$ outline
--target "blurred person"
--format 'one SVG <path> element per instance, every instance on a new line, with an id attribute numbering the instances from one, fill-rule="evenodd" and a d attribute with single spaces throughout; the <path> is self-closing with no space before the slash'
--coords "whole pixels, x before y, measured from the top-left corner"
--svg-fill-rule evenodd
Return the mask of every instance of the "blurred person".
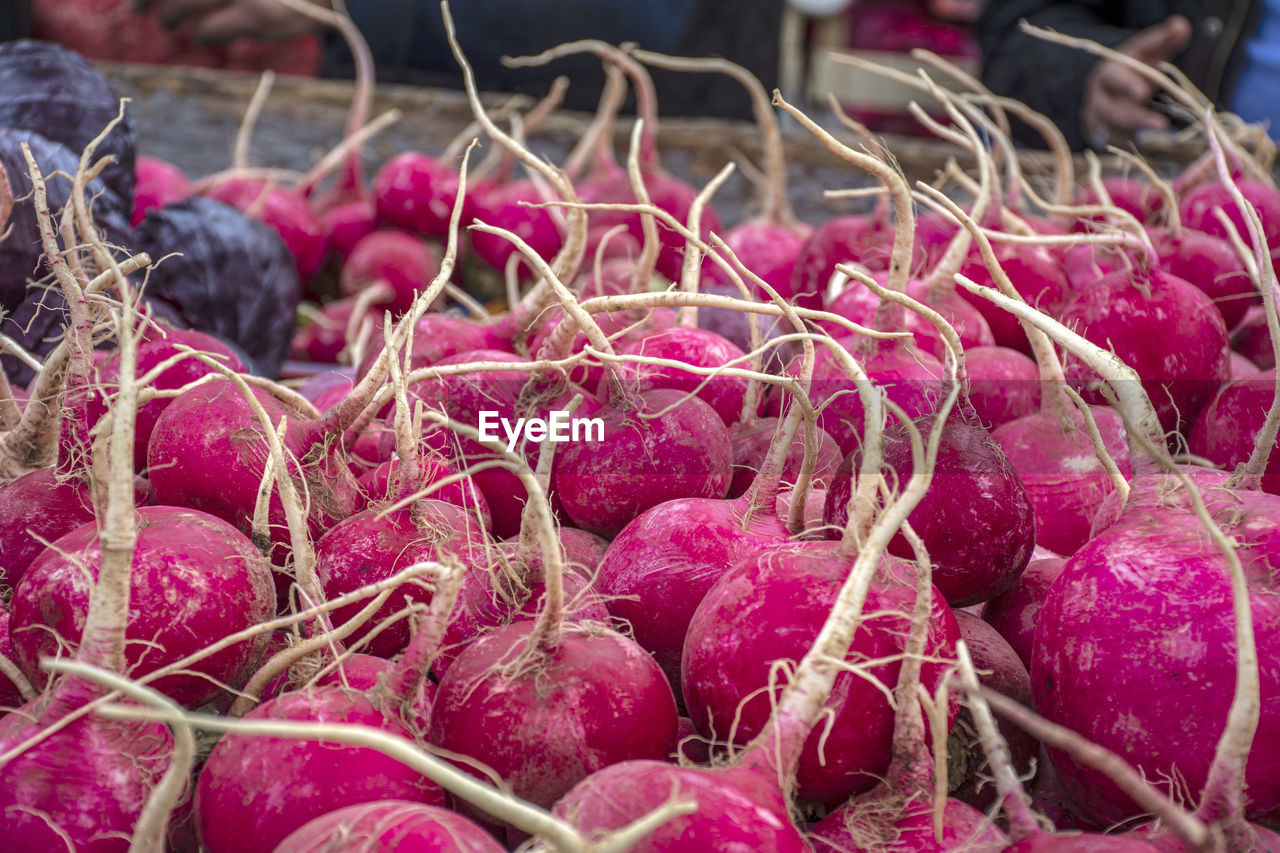
<path id="1" fill-rule="evenodd" d="M 566 74 L 572 79 L 564 105 L 571 109 L 595 109 L 604 79 L 597 56 L 571 56 L 539 68 L 508 69 L 501 64 L 501 57 L 533 54 L 567 41 L 594 38 L 615 44 L 632 40 L 648 50 L 687 56 L 722 56 L 750 68 L 769 89 L 777 84 L 781 0 L 460 0 L 450 5 L 460 43 L 475 71 L 478 86 L 483 90 L 545 92 L 556 75 Z M 447 42 L 438 0 L 351 0 L 345 7 L 371 47 L 379 80 L 461 89 L 463 79 Z M 218 44 L 244 37 L 266 40 L 285 40 L 320 29 L 312 20 L 274 0 L 133 0 L 134 11 L 153 15 L 164 28 L 186 27 L 197 43 Z M 718 74 L 676 74 L 652 69 L 662 114 L 751 117 L 749 101 L 738 84 Z M 334 32 L 323 32 L 325 47 L 322 75 L 350 76 L 350 53 Z"/>
<path id="2" fill-rule="evenodd" d="M 983 54 L 983 80 L 997 93 L 1013 97 L 1054 119 L 1074 149 L 1127 144 L 1143 132 L 1171 128 L 1170 111 L 1149 81 L 1132 69 L 1073 48 L 1051 44 L 1019 30 L 1019 19 L 1069 35 L 1091 39 L 1152 65 L 1173 60 L 1214 103 L 1252 122 L 1280 118 L 1280 0 L 1081 0 L 1072 3 L 1049 0 L 988 0 L 976 25 Z M 1031 144 L 1044 144 L 1024 126 L 1019 136 Z M 1269 132 L 1275 138 L 1280 132 L 1280 122 L 1271 121 Z"/>

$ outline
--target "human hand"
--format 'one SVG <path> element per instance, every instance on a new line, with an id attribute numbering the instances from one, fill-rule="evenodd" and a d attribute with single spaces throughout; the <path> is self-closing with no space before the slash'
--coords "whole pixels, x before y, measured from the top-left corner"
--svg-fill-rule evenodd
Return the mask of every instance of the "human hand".
<path id="1" fill-rule="evenodd" d="M 1086 82 L 1081 111 L 1081 124 L 1085 140 L 1095 148 L 1102 148 L 1109 144 L 1122 145 L 1131 140 L 1137 131 L 1168 129 L 1169 118 L 1145 106 L 1155 93 L 1154 85 L 1137 71 L 1117 61 L 1103 59 L 1092 68 Z M 1191 25 L 1184 16 L 1174 15 L 1155 25 L 1139 31 L 1116 47 L 1118 51 L 1151 65 L 1170 60 L 1186 47 L 1191 35 Z"/>
<path id="2" fill-rule="evenodd" d="M 133 10 L 137 13 L 153 12 L 161 26 L 167 29 L 174 29 L 189 21 L 193 24 L 189 35 L 195 43 L 217 45 L 244 37 L 267 41 L 286 41 L 313 31 L 318 26 L 312 19 L 277 0 L 133 0 Z"/>

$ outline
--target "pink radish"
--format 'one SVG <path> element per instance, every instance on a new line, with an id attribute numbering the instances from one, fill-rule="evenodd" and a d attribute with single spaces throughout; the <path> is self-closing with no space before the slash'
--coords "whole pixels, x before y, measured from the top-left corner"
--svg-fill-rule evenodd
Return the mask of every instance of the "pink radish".
<path id="1" fill-rule="evenodd" d="M 259 179 L 247 178 L 225 178 L 200 191 L 205 195 L 231 205 L 274 228 L 288 247 L 295 261 L 300 281 L 307 282 L 318 270 L 323 260 L 325 248 L 323 232 L 301 195 Z"/>
<path id="2" fill-rule="evenodd" d="M 200 649 L 209 638 L 245 629 L 271 617 L 276 607 L 271 570 L 249 540 L 227 523 L 206 514 L 172 507 L 140 507 L 137 511 L 139 531 L 130 577 L 131 588 L 126 663 L 135 677 L 159 669 Z M 102 555 L 97 523 L 88 523 L 59 538 L 32 563 L 15 590 L 11 606 L 10 631 L 18 661 L 34 684 L 44 683 L 38 667 L 40 657 L 56 655 L 61 643 L 80 644 L 90 596 Z M 261 651 L 264 640 L 239 643 L 203 660 L 190 674 L 163 677 L 154 687 L 183 706 L 195 707 L 217 696 L 223 684 L 237 684 L 247 677 L 247 667 Z"/>
<path id="3" fill-rule="evenodd" d="M 1230 471 L 1245 463 L 1249 463 L 1249 472 L 1252 476 L 1246 487 L 1262 489 L 1273 494 L 1280 494 L 1280 455 L 1274 451 L 1274 438 L 1271 447 L 1258 447 L 1259 441 L 1265 441 L 1265 426 L 1276 398 L 1277 372 L 1273 370 L 1233 381 L 1221 390 L 1199 416 L 1191 432 L 1189 446 L 1191 452 L 1209 459 Z"/>
<path id="4" fill-rule="evenodd" d="M 444 792 L 437 785 L 397 759 L 366 748 L 342 747 L 280 735 L 264 739 L 232 735 L 221 739 L 202 768 L 196 788 L 194 810 L 201 844 L 212 853 L 243 851 L 268 853 L 292 832 L 314 818 L 345 806 L 381 799 L 405 799 L 430 805 L 444 805 Z M 455 603 L 464 577 L 460 566 L 436 563 L 433 596 L 402 659 L 369 691 L 357 691 L 338 685 L 313 687 L 283 694 L 248 711 L 246 720 L 355 723 L 412 739 L 416 721 L 431 716 L 422 686 Z M 294 537 L 305 537 L 300 507 L 289 512 Z M 290 503 L 297 500 L 297 494 L 284 479 L 283 465 L 275 466 Z M 261 684 L 265 675 L 259 671 L 247 690 Z M 322 634 L 318 640 L 329 648 L 331 642 Z M 244 705 L 239 702 L 232 709 L 233 716 Z M 274 443 L 273 455 L 281 449 Z"/>
<path id="5" fill-rule="evenodd" d="M 619 372 L 624 381 L 634 380 L 639 390 L 669 389 L 695 394 L 710 405 L 728 427 L 734 426 L 741 416 L 746 393 L 747 381 L 732 377 L 703 377 L 681 370 L 677 365 L 656 365 L 640 362 L 625 365 Z M 696 328 L 676 327 L 651 333 L 618 350 L 620 355 L 666 360 L 700 367 L 745 366 L 746 356 L 738 347 L 715 333 Z"/>
<path id="6" fill-rule="evenodd" d="M 1002 424 L 992 435 L 1024 482 L 1036 512 L 1036 543 L 1057 553 L 1071 553 L 1088 539 L 1090 524 L 1099 502 L 1115 487 L 1109 471 L 1099 459 L 1091 433 L 1096 429 L 1107 460 L 1114 460 L 1118 477 L 1127 476 L 1129 462 L 1120 418 L 1108 410 L 1095 407 L 1089 410 L 1090 420 L 1074 409 L 1062 390 L 1065 383 L 1060 364 L 1048 338 L 1031 328 L 1026 331 L 1041 372 L 1041 385 L 1045 395 L 1040 412 Z M 1003 271 L 987 237 L 963 211 L 938 193 L 929 193 L 969 231 L 988 266 L 991 278 L 1009 298 L 1020 296 Z M 959 282 L 970 281 L 962 275 L 956 276 Z"/>
<path id="7" fill-rule="evenodd" d="M 370 304 L 370 308 L 379 315 L 384 308 L 397 316 L 410 309 L 417 294 L 428 287 L 440 270 L 440 263 L 433 250 L 422 240 L 406 232 L 394 230 L 374 231 L 355 244 L 342 265 L 339 284 L 344 296 L 353 297 L 369 288 L 380 288 L 384 296 Z"/>
<path id="8" fill-rule="evenodd" d="M 965 350 L 966 368 L 970 378 L 969 401 L 978 417 L 979 422 L 991 429 L 1032 414 L 1041 407 L 1041 386 L 1039 370 L 1035 362 L 1018 351 L 1002 347 L 979 346 Z"/>
<path id="9" fill-rule="evenodd" d="M 190 182 L 182 170 L 167 161 L 146 155 L 138 155 L 135 161 L 135 170 L 136 180 L 133 203 L 133 210 L 130 224 L 136 227 L 145 217 L 148 211 L 185 198 L 193 192 Z"/>
<path id="10" fill-rule="evenodd" d="M 766 463 L 773 437 L 781 422 L 779 418 L 758 418 L 747 424 L 739 424 L 733 435 L 734 474 L 728 497 L 735 498 L 744 494 Z M 843 459 L 834 440 L 821 427 L 815 427 L 817 443 L 812 481 L 817 488 L 824 488 L 833 482 L 833 474 Z M 788 485 L 796 483 L 804 460 L 806 443 L 803 432 L 798 431 L 787 453 L 781 473 L 781 482 Z"/>
<path id="11" fill-rule="evenodd" d="M 591 775 L 556 806 L 556 813 L 572 816 L 576 825 L 591 833 L 618 827 L 652 803 L 664 801 L 676 791 L 697 803 L 697 812 L 675 819 L 662 827 L 636 849 L 669 853 L 710 849 L 732 842 L 749 849 L 770 849 L 785 853 L 808 849 L 789 821 L 784 790 L 791 782 L 807 737 L 822 715 L 824 702 L 831 696 L 835 672 L 818 661 L 840 660 L 847 652 L 885 544 L 927 487 L 928 477 L 920 465 L 907 488 L 905 497 L 870 526 L 867 538 L 847 578 L 816 644 L 805 654 L 763 733 L 728 769 L 712 770 L 677 768 L 658 762 L 624 762 Z M 874 414 L 879 414 L 870 387 L 864 381 L 862 389 Z M 873 442 L 875 418 L 867 435 Z"/>
<path id="12" fill-rule="evenodd" d="M 382 802 L 359 804 L 336 810 L 312 820 L 289 835 L 276 849 L 276 853 L 371 853 L 393 847 L 408 849 L 411 845 L 422 850 L 448 850 L 460 853 L 501 853 L 505 849 L 478 825 L 449 810 L 410 801 L 387 800 Z"/>
<path id="13" fill-rule="evenodd" d="M 1045 558 L 1031 561 L 1012 587 L 985 603 L 981 613 L 982 619 L 992 626 L 1011 646 L 1025 667 L 1029 668 L 1033 657 L 1033 640 L 1039 612 L 1049 588 L 1060 573 L 1066 561 L 1061 558 Z"/>

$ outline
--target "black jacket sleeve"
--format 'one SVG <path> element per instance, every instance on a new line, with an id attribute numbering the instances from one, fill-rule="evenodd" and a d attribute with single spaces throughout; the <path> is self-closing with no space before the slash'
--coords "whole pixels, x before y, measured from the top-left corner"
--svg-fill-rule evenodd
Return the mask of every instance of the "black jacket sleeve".
<path id="1" fill-rule="evenodd" d="M 1015 98 L 1053 119 L 1074 149 L 1087 147 L 1079 122 L 1086 78 L 1098 59 L 1091 54 L 1069 47 L 1054 45 L 1020 31 L 1019 21 L 1024 18 L 1033 24 L 1115 47 L 1140 29 L 1156 24 L 1173 13 L 1188 14 L 1187 3 L 1150 0 L 1055 2 L 1051 0 L 989 0 L 976 26 L 983 55 L 983 78 L 987 85 L 999 94 Z M 1040 138 L 1023 126 L 1017 134 L 1020 140 L 1033 145 L 1044 145 Z"/>

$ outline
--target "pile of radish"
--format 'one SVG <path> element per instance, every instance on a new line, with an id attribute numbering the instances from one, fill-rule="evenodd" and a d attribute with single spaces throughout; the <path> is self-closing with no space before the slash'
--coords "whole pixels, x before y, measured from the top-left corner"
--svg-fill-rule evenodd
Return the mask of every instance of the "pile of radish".
<path id="1" fill-rule="evenodd" d="M 0 267 L 5 331 L 0 392 L 0 847 L 7 851 L 654 851 L 1280 851 L 1280 637 L 1275 572 L 1280 563 L 1280 326 L 1273 256 L 1280 248 L 1276 145 L 1159 70 L 1136 66 L 1197 118 L 1204 156 L 1173 177 L 1122 151 L 1119 173 L 1078 176 L 1065 155 L 1047 183 L 1028 178 L 1006 134 L 1009 113 L 1032 122 L 1064 156 L 1057 132 L 1024 107 L 970 88 L 934 55 L 918 77 L 880 68 L 936 101 L 918 120 L 979 164 L 913 187 L 857 121 L 828 129 L 735 66 L 583 41 L 511 62 L 538 65 L 575 52 L 598 55 L 608 81 L 594 122 L 563 165 L 537 154 L 537 124 L 558 105 L 563 83 L 529 111 L 484 109 L 456 40 L 475 122 L 446 152 L 403 151 L 366 176 L 361 145 L 396 116 L 368 117 L 374 70 L 349 18 L 314 6 L 307 12 L 344 33 L 359 61 L 346 137 L 307 174 L 252 166 L 246 152 L 271 76 L 258 88 L 227 171 L 197 178 L 134 151 L 134 129 L 77 59 L 47 45 L 0 46 L 0 64 L 52 69 L 97 102 L 58 138 L 19 108 L 0 110 Z M 649 67 L 732 75 L 751 91 L 764 144 L 761 214 L 725 228 L 713 197 L 734 166 L 697 188 L 662 170 Z M 779 112 L 788 114 L 850 167 L 850 184 L 878 197 L 871 211 L 803 224 L 789 210 Z M 623 151 L 614 151 L 615 116 L 631 87 L 640 112 Z M 501 312 L 474 295 L 486 275 L 508 296 Z"/>

